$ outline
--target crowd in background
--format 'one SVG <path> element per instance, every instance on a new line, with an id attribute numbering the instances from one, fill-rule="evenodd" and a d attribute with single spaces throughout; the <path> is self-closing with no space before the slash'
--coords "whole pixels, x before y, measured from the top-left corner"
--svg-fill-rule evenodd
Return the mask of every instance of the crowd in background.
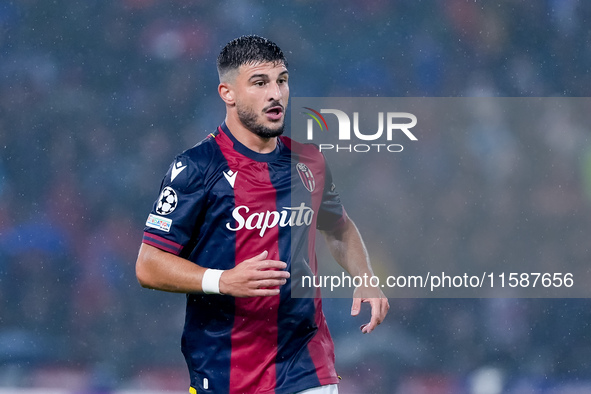
<path id="1" fill-rule="evenodd" d="M 108 389 L 147 386 L 185 390 L 188 381 L 179 347 L 184 313 L 184 296 L 141 289 L 135 278 L 134 265 L 144 225 L 160 183 L 174 155 L 200 141 L 222 121 L 225 109 L 217 95 L 215 60 L 223 44 L 240 35 L 254 33 L 266 36 L 281 45 L 289 62 L 291 96 L 304 97 L 587 96 L 591 82 L 591 3 L 580 0 L 519 1 L 409 0 L 259 2 L 254 0 L 218 2 L 179 0 L 64 1 L 0 0 L 0 386 L 71 385 Z M 529 132 L 492 128 L 474 119 L 473 128 L 425 137 L 419 150 L 382 163 L 394 181 L 386 184 L 378 174 L 349 167 L 350 175 L 339 184 L 349 212 L 354 212 L 377 266 L 391 258 L 404 262 L 438 260 L 443 267 L 458 259 L 482 261 L 500 256 L 517 262 L 535 260 L 550 268 L 555 261 L 582 262 L 590 259 L 588 236 L 591 232 L 591 144 L 588 124 L 549 110 Z M 411 299 L 392 299 L 389 319 L 368 337 L 359 335 L 360 320 L 349 318 L 350 300 L 325 299 L 325 310 L 335 338 L 343 393 L 459 392 L 495 375 L 508 391 L 535 392 L 566 385 L 591 385 L 591 303 L 586 299 Z M 368 222 L 386 194 L 393 203 L 380 218 L 388 227 L 387 239 Z"/>

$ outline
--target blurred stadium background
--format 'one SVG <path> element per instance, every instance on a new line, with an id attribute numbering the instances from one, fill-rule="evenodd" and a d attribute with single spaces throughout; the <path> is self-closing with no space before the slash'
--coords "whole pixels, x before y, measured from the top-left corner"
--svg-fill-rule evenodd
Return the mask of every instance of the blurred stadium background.
<path id="1" fill-rule="evenodd" d="M 200 140 L 221 121 L 224 110 L 216 92 L 215 59 L 222 45 L 239 35 L 253 33 L 269 37 L 283 47 L 290 63 L 292 97 L 411 96 L 587 96 L 591 85 L 591 2 L 582 0 L 469 0 L 267 1 L 139 0 L 0 1 L 0 313 L 0 392 L 86 393 L 186 391 L 188 375 L 179 349 L 185 297 L 140 289 L 133 271 L 144 223 L 160 181 L 174 155 Z M 585 299 L 394 299 L 388 321 L 369 337 L 358 334 L 362 319 L 349 318 L 350 301 L 327 299 L 325 308 L 336 344 L 342 393 L 591 393 L 591 303 Z M 591 146 L 589 124 L 571 133 L 544 135 L 519 149 L 520 155 L 539 155 L 539 163 L 551 177 L 537 177 L 533 167 L 506 182 L 495 178 L 495 187 L 509 187 L 525 199 L 502 201 L 510 213 L 530 209 L 533 216 L 573 231 L 558 234 L 531 224 L 527 231 L 546 231 L 548 245 L 531 253 L 557 258 L 556 244 L 567 245 L 572 257 L 589 258 L 591 186 Z M 395 259 L 433 259 L 429 249 L 419 247 L 412 237 L 428 239 L 433 220 L 445 213 L 445 224 L 474 253 L 482 248 L 500 248 L 493 229 L 474 231 L 487 216 L 486 211 L 461 208 L 462 194 L 490 190 L 490 165 L 475 166 L 472 176 L 441 184 L 440 197 L 421 186 L 423 163 L 434 157 L 407 156 L 390 169 L 393 179 L 401 179 L 397 198 L 405 194 L 422 208 L 412 217 L 405 217 L 408 232 L 398 231 Z M 457 150 L 433 150 L 436 159 L 450 162 L 469 154 L 495 160 L 489 153 L 494 140 L 455 140 Z M 367 205 L 363 192 L 348 196 L 347 206 Z M 448 249 L 438 257 L 443 267 L 458 255 Z M 509 150 L 522 142 L 517 134 L 503 140 Z M 558 197 L 547 186 L 558 180 L 565 185 Z M 560 150 L 553 161 L 545 161 L 543 151 Z M 389 256 L 372 243 L 370 253 Z M 380 193 L 379 183 L 370 192 Z"/>

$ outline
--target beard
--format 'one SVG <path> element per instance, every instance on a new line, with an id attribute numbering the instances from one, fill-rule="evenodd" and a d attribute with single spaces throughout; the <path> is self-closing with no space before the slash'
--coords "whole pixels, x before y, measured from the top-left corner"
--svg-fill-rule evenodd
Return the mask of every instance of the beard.
<path id="1" fill-rule="evenodd" d="M 237 104 L 237 111 L 238 117 L 242 124 L 250 131 L 260 137 L 267 139 L 277 137 L 283 134 L 284 129 L 285 117 L 277 124 L 276 128 L 270 128 L 263 125 L 257 121 L 257 116 L 255 112 L 249 108 L 243 107 Z M 269 107 L 280 105 L 279 103 L 272 103 Z"/>

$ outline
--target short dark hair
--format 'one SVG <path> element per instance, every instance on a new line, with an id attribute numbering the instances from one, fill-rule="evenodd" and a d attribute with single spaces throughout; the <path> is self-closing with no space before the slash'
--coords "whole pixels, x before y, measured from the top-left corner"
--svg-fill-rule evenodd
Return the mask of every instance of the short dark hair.
<path id="1" fill-rule="evenodd" d="M 267 62 L 271 62 L 279 64 L 282 63 L 287 67 L 287 62 L 281 49 L 273 42 L 265 38 L 255 35 L 246 35 L 235 39 L 228 43 L 221 51 L 217 59 L 217 68 L 220 79 L 230 71 L 236 70 L 242 65 Z"/>

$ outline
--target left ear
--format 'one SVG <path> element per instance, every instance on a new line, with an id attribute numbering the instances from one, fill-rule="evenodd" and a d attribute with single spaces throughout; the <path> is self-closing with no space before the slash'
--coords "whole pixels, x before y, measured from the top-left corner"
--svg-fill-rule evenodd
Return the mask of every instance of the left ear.
<path id="1" fill-rule="evenodd" d="M 228 83 L 223 82 L 219 84 L 218 88 L 218 92 L 222 100 L 228 105 L 232 106 L 236 103 L 235 102 L 234 92 L 231 87 Z"/>

